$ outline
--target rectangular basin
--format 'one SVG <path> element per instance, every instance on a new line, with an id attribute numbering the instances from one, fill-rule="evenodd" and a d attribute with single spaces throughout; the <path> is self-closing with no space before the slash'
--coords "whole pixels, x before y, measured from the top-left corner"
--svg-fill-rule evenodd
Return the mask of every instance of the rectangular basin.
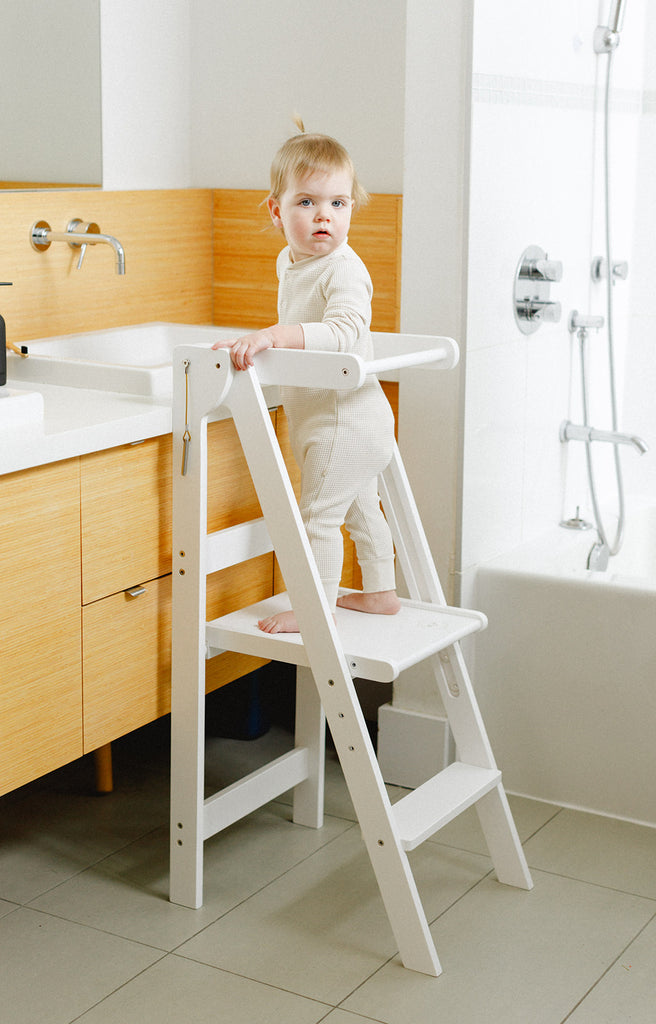
<path id="1" fill-rule="evenodd" d="M 246 333 L 248 329 L 152 322 L 137 325 L 55 337 L 27 342 L 28 358 L 8 353 L 7 374 L 9 380 L 31 381 L 46 384 L 147 396 L 163 399 L 170 398 L 172 393 L 172 354 L 176 346 L 184 344 L 212 345 L 216 340 L 231 338 Z"/>

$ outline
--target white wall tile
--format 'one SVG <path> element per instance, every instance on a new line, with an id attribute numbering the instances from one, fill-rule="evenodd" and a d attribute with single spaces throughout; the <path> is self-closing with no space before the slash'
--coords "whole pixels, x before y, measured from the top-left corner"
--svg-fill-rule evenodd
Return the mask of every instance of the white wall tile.
<path id="1" fill-rule="evenodd" d="M 591 37 L 597 22 L 609 12 L 595 0 L 498 4 L 477 0 L 475 9 L 467 359 L 463 513 L 463 569 L 539 535 L 561 517 L 574 514 L 576 504 L 589 505 L 583 444 L 560 445 L 557 428 L 564 417 L 582 421 L 578 341 L 567 333 L 567 318 L 572 309 L 606 315 L 605 287 L 590 280 L 591 258 L 603 254 L 602 123 L 594 95 L 602 86 L 607 58 L 594 56 Z M 634 341 L 628 330 L 631 308 L 656 312 L 645 285 L 653 265 L 654 204 L 644 201 L 651 191 L 656 150 L 654 119 L 640 114 L 645 4 L 640 0 L 628 6 L 620 46 L 613 59 L 613 102 L 611 112 L 611 189 L 613 258 L 634 260 L 639 252 L 640 271 L 613 289 L 616 373 L 621 423 L 634 420 L 649 433 L 656 414 L 647 398 L 649 390 L 627 381 L 645 365 L 645 332 Z M 529 244 L 539 245 L 564 264 L 563 282 L 551 285 L 551 298 L 562 302 L 562 323 L 542 326 L 536 334 L 524 338 L 514 322 L 511 297 L 514 272 L 522 250 Z M 609 429 L 611 416 L 606 336 L 591 333 L 588 343 L 591 415 L 600 428 Z M 595 452 L 595 469 L 603 501 L 617 500 L 611 448 Z M 636 223 L 638 250 L 633 248 Z"/>

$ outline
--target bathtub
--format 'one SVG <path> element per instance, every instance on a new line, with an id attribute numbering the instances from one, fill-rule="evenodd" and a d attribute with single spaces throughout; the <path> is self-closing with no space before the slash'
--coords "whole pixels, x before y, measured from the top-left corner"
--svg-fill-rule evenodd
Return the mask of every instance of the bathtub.
<path id="1" fill-rule="evenodd" d="M 558 804 L 656 826 L 656 507 L 630 502 L 625 544 L 605 574 L 586 570 L 587 554 L 597 534 L 555 528 L 552 534 L 477 568 L 469 603 L 489 616 L 489 628 L 475 638 L 469 657 L 476 691 L 494 752 L 508 791 Z"/>

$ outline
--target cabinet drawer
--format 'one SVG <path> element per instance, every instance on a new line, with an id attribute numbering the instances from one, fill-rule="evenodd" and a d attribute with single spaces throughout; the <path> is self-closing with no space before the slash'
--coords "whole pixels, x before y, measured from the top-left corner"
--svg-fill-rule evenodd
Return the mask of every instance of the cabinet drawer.
<path id="1" fill-rule="evenodd" d="M 83 605 L 131 587 L 136 581 L 153 579 L 169 573 L 171 568 L 171 436 L 167 435 L 147 440 L 140 444 L 122 446 L 84 456 L 81 461 L 81 504 Z"/>
<path id="2" fill-rule="evenodd" d="M 171 689 L 171 575 L 145 583 L 137 589 L 145 591 L 135 596 L 123 591 L 83 607 L 84 751 L 88 752 L 169 712 Z M 207 615 L 211 618 L 263 599 L 271 593 L 273 555 L 265 555 L 244 564 L 215 574 L 207 580 Z M 208 692 L 264 664 L 262 660 L 228 652 L 207 663 L 206 688 Z"/>
<path id="3" fill-rule="evenodd" d="M 144 584 L 144 593 L 134 597 L 122 592 L 93 603 L 83 609 L 84 749 L 90 751 L 167 713 L 170 709 L 171 575 Z"/>
<path id="4" fill-rule="evenodd" d="M 137 582 L 163 576 L 171 571 L 171 521 L 172 509 L 171 486 L 171 436 L 167 435 L 84 456 L 81 461 L 81 497 L 83 605 L 123 590 Z M 208 530 L 217 530 L 260 515 L 260 508 L 232 419 L 227 419 L 208 424 Z"/>

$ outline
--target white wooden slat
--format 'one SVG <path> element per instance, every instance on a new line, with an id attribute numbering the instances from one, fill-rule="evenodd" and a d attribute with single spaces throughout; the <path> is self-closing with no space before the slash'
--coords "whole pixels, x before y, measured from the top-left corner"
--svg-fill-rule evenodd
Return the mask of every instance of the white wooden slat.
<path id="1" fill-rule="evenodd" d="M 498 785 L 501 779 L 501 772 L 497 769 L 481 768 L 460 762 L 454 762 L 438 774 L 394 804 L 392 808 L 403 849 L 412 850 Z"/>
<path id="2" fill-rule="evenodd" d="M 204 811 L 203 838 L 206 839 L 302 782 L 308 778 L 308 762 L 307 751 L 304 747 L 295 749 L 272 761 L 205 800 Z"/>
<path id="3" fill-rule="evenodd" d="M 241 523 L 207 535 L 205 545 L 205 572 L 209 574 L 272 551 L 273 547 L 264 518 L 260 518 L 249 522 Z"/>

